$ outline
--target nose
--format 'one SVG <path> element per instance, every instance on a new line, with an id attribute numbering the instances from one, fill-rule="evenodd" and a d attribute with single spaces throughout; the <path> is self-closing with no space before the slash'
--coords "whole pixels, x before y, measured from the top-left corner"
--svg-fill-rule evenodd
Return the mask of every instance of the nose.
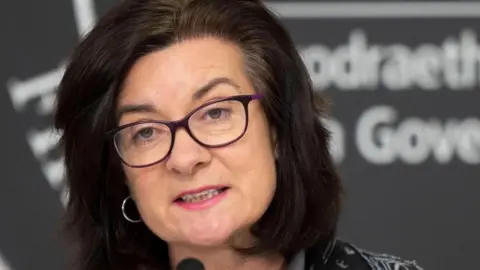
<path id="1" fill-rule="evenodd" d="M 210 151 L 196 142 L 194 140 L 188 133 L 185 129 L 178 129 L 175 135 L 174 146 L 173 144 L 172 150 L 166 162 L 167 169 L 177 174 L 186 175 L 190 175 L 195 173 L 195 171 L 202 167 L 210 162 L 212 157 Z"/>

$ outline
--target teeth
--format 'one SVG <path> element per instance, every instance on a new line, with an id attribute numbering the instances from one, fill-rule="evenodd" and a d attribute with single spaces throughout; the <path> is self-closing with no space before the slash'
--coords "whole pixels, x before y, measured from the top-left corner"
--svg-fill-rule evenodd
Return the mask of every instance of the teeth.
<path id="1" fill-rule="evenodd" d="M 209 199 L 219 194 L 220 192 L 219 190 L 211 189 L 210 190 L 206 190 L 195 194 L 189 194 L 181 197 L 182 200 L 186 202 L 196 202 L 204 200 Z"/>

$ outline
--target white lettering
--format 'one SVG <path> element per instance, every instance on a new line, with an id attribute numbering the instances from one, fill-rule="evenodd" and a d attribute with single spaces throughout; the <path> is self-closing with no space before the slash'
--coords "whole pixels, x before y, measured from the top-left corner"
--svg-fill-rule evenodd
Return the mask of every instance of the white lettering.
<path id="1" fill-rule="evenodd" d="M 457 135 L 458 131 L 456 121 L 453 120 L 446 123 L 444 128 L 439 119 L 433 119 L 429 122 L 429 126 L 425 130 L 425 134 L 427 141 L 431 142 L 432 145 L 437 145 L 432 149 L 432 153 L 436 161 L 441 164 L 445 164 L 449 162 L 454 157 L 455 153 L 455 145 L 449 142 L 453 141 L 459 136 Z"/>
<path id="2" fill-rule="evenodd" d="M 433 90 L 437 89 L 441 87 L 440 80 L 440 75 L 442 64 L 442 57 L 441 52 L 439 48 L 433 44 L 426 44 L 421 46 L 417 49 L 415 53 L 418 57 L 411 60 L 413 64 L 409 67 L 411 71 L 411 75 L 413 78 L 413 80 L 419 88 L 427 90 Z"/>
<path id="3" fill-rule="evenodd" d="M 418 164 L 424 162 L 428 158 L 430 150 L 430 146 L 426 138 L 424 130 L 425 125 L 421 119 L 415 118 L 410 118 L 400 123 L 393 138 L 394 142 L 393 146 L 396 151 L 397 155 L 405 162 L 411 164 Z"/>
<path id="4" fill-rule="evenodd" d="M 443 88 L 454 90 L 475 90 L 480 83 L 480 47 L 477 43 L 477 38 L 474 31 L 467 29 L 461 31 L 459 38 L 453 37 L 448 37 L 440 44 L 424 43 L 412 48 L 404 44 L 372 45 L 368 44 L 366 32 L 358 28 L 350 33 L 346 44 L 341 44 L 333 48 L 320 44 L 303 45 L 298 48 L 312 79 L 315 89 L 319 91 L 327 89 L 333 86 L 340 90 L 350 90 L 377 90 L 380 84 L 391 90 L 409 90 L 413 89 L 436 90 Z"/>
<path id="5" fill-rule="evenodd" d="M 384 85 L 388 88 L 395 90 L 410 88 L 412 84 L 412 82 L 409 57 L 411 57 L 411 53 L 410 49 L 406 46 L 401 44 L 396 44 L 391 47 L 386 49 L 385 51 L 387 58 L 381 73 Z"/>
<path id="6" fill-rule="evenodd" d="M 315 85 L 318 89 L 323 89 L 328 87 L 330 83 L 329 72 L 330 74 L 330 50 L 324 46 L 320 45 L 315 45 L 303 50 L 304 58 L 304 62 L 308 69 L 309 74 Z"/>
<path id="7" fill-rule="evenodd" d="M 399 160 L 408 164 L 420 164 L 431 158 L 441 164 L 450 163 L 455 155 L 460 161 L 469 164 L 480 164 L 480 118 L 469 118 L 464 120 L 452 119 L 445 120 L 443 124 L 439 119 L 424 120 L 416 117 L 404 119 L 398 123 L 398 112 L 390 106 L 381 105 L 369 108 L 361 116 L 357 124 L 355 137 L 357 146 L 361 155 L 370 162 L 376 164 L 390 164 Z"/>
<path id="8" fill-rule="evenodd" d="M 387 164 L 393 162 L 395 157 L 393 149 L 389 145 L 391 144 L 392 134 L 390 130 L 383 128 L 376 129 L 377 127 L 390 122 L 396 118 L 396 112 L 389 107 L 385 106 L 377 106 L 365 112 L 360 118 L 357 124 L 355 141 L 361 154 L 369 161 L 376 164 Z"/>
<path id="9" fill-rule="evenodd" d="M 468 164 L 476 165 L 480 163 L 480 119 L 476 118 L 470 118 L 460 123 L 457 130 L 463 130 L 463 132 L 458 138 L 458 154 L 461 160 Z"/>

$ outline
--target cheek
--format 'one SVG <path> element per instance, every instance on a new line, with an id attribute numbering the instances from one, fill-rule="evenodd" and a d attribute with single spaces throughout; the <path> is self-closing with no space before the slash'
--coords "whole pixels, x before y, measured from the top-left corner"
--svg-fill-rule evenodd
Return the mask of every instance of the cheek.
<path id="1" fill-rule="evenodd" d="M 263 213 L 268 207 L 272 199 L 276 189 L 276 170 L 275 159 L 271 143 L 266 132 L 260 134 L 255 134 L 260 136 L 260 139 L 252 141 L 250 151 L 244 160 L 243 171 L 246 172 L 244 178 L 248 189 L 250 200 L 252 203 L 252 207 L 254 207 L 263 214 Z"/>
<path id="2" fill-rule="evenodd" d="M 217 155 L 232 175 L 232 185 L 238 189 L 241 193 L 242 201 L 238 202 L 249 208 L 250 212 L 257 214 L 261 211 L 266 210 L 272 198 L 276 188 L 276 173 L 275 160 L 272 146 L 268 136 L 268 132 L 262 130 L 262 128 L 252 128 L 253 132 L 247 133 L 245 137 L 230 147 L 220 150 Z"/>
<path id="3" fill-rule="evenodd" d="M 141 174 L 139 169 L 131 168 L 124 165 L 123 169 L 126 177 L 126 183 L 129 189 L 130 195 L 136 201 L 140 198 L 141 198 L 140 194 L 142 193 L 142 186 L 145 182 L 146 181 L 142 181 L 142 174 Z"/>
<path id="4" fill-rule="evenodd" d="M 161 170 L 155 169 L 156 165 L 150 168 L 124 168 L 127 179 L 127 184 L 129 188 L 130 194 L 135 201 L 139 210 L 144 215 L 150 216 L 161 210 L 162 207 L 166 205 L 167 199 L 168 181 L 164 181 L 165 177 L 162 173 Z"/>
<path id="5" fill-rule="evenodd" d="M 271 202 L 275 193 L 276 187 L 276 183 L 275 166 L 273 162 L 269 162 L 268 156 L 257 155 L 244 161 L 242 168 L 238 168 L 237 174 L 235 178 L 238 182 L 234 184 L 237 189 L 240 198 L 237 202 L 236 210 L 240 219 L 246 219 L 239 222 L 240 223 L 244 222 L 246 225 L 250 226 L 257 222 L 265 213 Z"/>
<path id="6" fill-rule="evenodd" d="M 170 239 L 176 230 L 174 221 L 169 213 L 169 208 L 171 205 L 168 194 L 169 186 L 170 181 L 165 177 L 163 168 L 158 168 L 156 165 L 151 168 L 132 169 L 126 174 L 130 191 L 130 195 L 134 198 L 137 209 L 141 216 L 142 222 L 161 238 L 165 240 Z"/>
<path id="7" fill-rule="evenodd" d="M 245 177 L 247 182 L 250 194 L 252 196 L 251 201 L 256 202 L 262 205 L 269 204 L 272 198 L 276 188 L 276 174 L 275 163 L 267 156 L 265 161 L 252 160 L 251 164 L 247 165 L 249 167 L 253 169 Z"/>

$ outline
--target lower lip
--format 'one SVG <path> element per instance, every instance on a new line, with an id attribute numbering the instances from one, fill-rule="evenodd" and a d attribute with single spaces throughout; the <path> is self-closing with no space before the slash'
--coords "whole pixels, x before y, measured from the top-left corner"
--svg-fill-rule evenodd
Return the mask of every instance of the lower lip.
<path id="1" fill-rule="evenodd" d="M 226 197 L 229 190 L 227 189 L 221 193 L 211 198 L 200 201 L 194 202 L 189 202 L 177 201 L 173 203 L 185 209 L 190 210 L 200 210 L 209 208 L 217 204 Z"/>

